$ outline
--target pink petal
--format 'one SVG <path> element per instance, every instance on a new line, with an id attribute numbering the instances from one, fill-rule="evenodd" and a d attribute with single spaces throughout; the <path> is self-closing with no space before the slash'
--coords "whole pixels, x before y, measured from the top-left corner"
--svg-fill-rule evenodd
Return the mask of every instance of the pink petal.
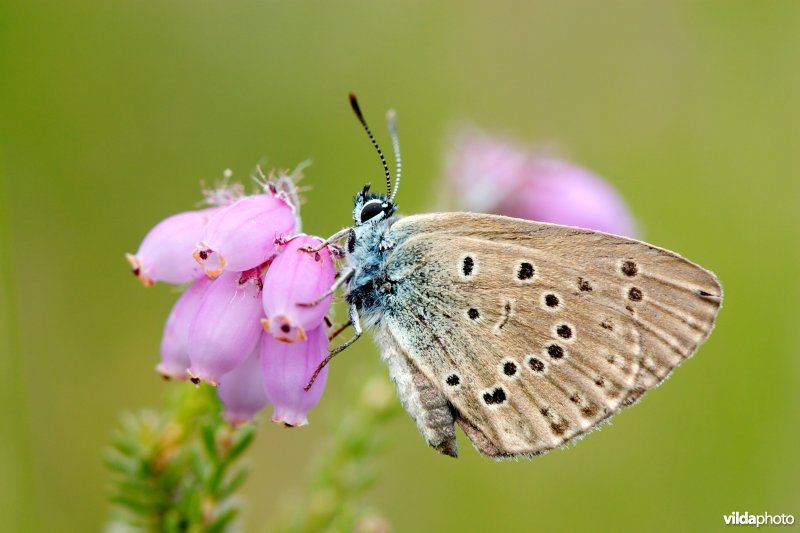
<path id="1" fill-rule="evenodd" d="M 450 186 L 458 197 L 458 208 L 474 212 L 488 212 L 520 184 L 524 178 L 521 171 L 526 161 L 526 154 L 510 141 L 492 137 L 476 131 L 464 131 L 455 137 L 447 158 L 446 173 Z"/>
<path id="2" fill-rule="evenodd" d="M 466 132 L 457 137 L 450 151 L 447 168 L 448 185 L 456 199 L 456 208 L 471 211 L 493 213 L 527 219 L 581 227 L 628 236 L 636 236 L 636 225 L 628 207 L 620 195 L 611 185 L 582 167 L 552 158 L 543 157 L 510 141 L 474 132 Z"/>
<path id="3" fill-rule="evenodd" d="M 508 197 L 495 208 L 494 212 L 510 216 L 585 228 L 626 236 L 637 236 L 637 228 L 629 209 L 619 193 L 609 184 L 597 176 L 576 165 L 553 159 L 532 159 L 525 167 L 526 182 L 512 195 Z"/>
<path id="4" fill-rule="evenodd" d="M 157 365 L 156 370 L 166 377 L 182 380 L 188 379 L 187 370 L 190 365 L 188 351 L 188 341 L 190 325 L 198 310 L 203 296 L 211 282 L 208 277 L 203 276 L 192 284 L 179 298 L 174 305 L 166 322 L 161 343 L 161 362 Z"/>
<path id="5" fill-rule="evenodd" d="M 203 269 L 193 260 L 192 255 L 196 244 L 203 234 L 207 223 L 219 209 L 210 208 L 205 210 L 183 212 L 166 218 L 148 232 L 135 255 L 127 254 L 126 256 L 135 274 L 145 286 L 150 286 L 159 281 L 170 283 L 185 283 L 203 276 Z"/>
<path id="6" fill-rule="evenodd" d="M 217 391 L 219 397 L 224 407 L 224 416 L 231 424 L 240 424 L 252 420 L 256 414 L 270 403 L 264 387 L 264 382 L 260 359 L 260 347 L 258 343 L 252 353 L 241 363 L 231 371 L 222 376 Z"/>
<path id="7" fill-rule="evenodd" d="M 210 220 L 194 251 L 195 260 L 202 265 L 209 276 L 213 278 L 225 270 L 242 271 L 257 267 L 272 257 L 277 249 L 275 242 L 278 238 L 292 233 L 296 222 L 294 210 L 286 201 L 272 194 L 258 194 L 242 198 L 233 204 L 223 208 Z"/>
<path id="8" fill-rule="evenodd" d="M 328 346 L 327 333 L 323 324 L 308 332 L 307 340 L 290 343 L 278 341 L 271 335 L 265 333 L 261 343 L 261 362 L 266 391 L 274 406 L 272 421 L 293 427 L 308 424 L 307 412 L 317 404 L 323 393 L 327 377 L 327 367 L 322 370 L 309 391 L 303 390 L 319 364 L 328 355 Z"/>
<path id="9" fill-rule="evenodd" d="M 205 381 L 215 386 L 224 374 L 234 369 L 252 352 L 261 334 L 260 318 L 263 312 L 261 305 L 261 291 L 262 283 L 258 268 L 244 272 L 225 272 L 209 287 L 202 299 L 198 311 L 189 328 L 188 352 L 191 363 L 189 371 L 193 382 Z"/>
<path id="10" fill-rule="evenodd" d="M 321 324 L 330 307 L 332 297 L 328 296 L 318 304 L 312 307 L 302 306 L 298 304 L 315 302 L 332 286 L 335 275 L 335 267 L 330 252 L 326 247 L 317 252 L 307 252 L 302 249 L 319 245 L 322 241 L 315 237 L 301 235 L 295 237 L 287 243 L 281 253 L 274 259 L 265 275 L 263 296 L 263 305 L 266 316 L 264 323 L 264 329 L 269 332 L 278 340 L 292 342 L 304 339 L 308 332 Z"/>

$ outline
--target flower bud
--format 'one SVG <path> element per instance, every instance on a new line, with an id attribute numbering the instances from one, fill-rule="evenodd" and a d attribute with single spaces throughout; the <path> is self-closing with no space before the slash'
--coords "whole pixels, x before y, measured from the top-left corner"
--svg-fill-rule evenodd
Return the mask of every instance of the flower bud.
<path id="1" fill-rule="evenodd" d="M 261 344 L 261 363 L 266 391 L 274 406 L 272 421 L 292 427 L 307 425 L 307 412 L 317 404 L 323 393 L 327 377 L 327 366 L 320 372 L 309 391 L 304 390 L 320 362 L 328 355 L 328 342 L 325 325 L 321 325 L 307 332 L 307 340 L 290 343 L 278 341 L 271 335 L 265 332 Z"/>
<path id="2" fill-rule="evenodd" d="M 194 251 L 195 260 L 203 266 L 208 276 L 215 279 L 223 270 L 242 271 L 257 267 L 272 257 L 277 251 L 276 239 L 293 232 L 295 225 L 295 216 L 293 207 L 284 200 L 272 194 L 266 193 L 245 197 L 226 207 L 219 210 L 209 222 Z"/>
<path id="3" fill-rule="evenodd" d="M 199 308 L 202 298 L 211 282 L 208 277 L 202 276 L 189 287 L 178 299 L 174 305 L 166 322 L 160 348 L 161 354 L 161 362 L 156 366 L 156 370 L 161 373 L 164 377 L 182 380 L 188 379 L 187 369 L 190 365 L 188 350 L 188 341 L 190 325 Z"/>
<path id="4" fill-rule="evenodd" d="M 148 232 L 135 255 L 126 254 L 127 259 L 133 268 L 133 272 L 145 286 L 151 286 L 158 281 L 170 283 L 185 283 L 201 277 L 204 271 L 192 258 L 192 253 L 198 241 L 203 234 L 207 223 L 219 209 L 210 208 L 205 210 L 183 212 L 169 217 L 160 222 Z"/>
<path id="5" fill-rule="evenodd" d="M 240 424 L 252 420 L 256 414 L 270 403 L 264 387 L 264 382 L 260 359 L 260 342 L 245 360 L 232 370 L 221 377 L 217 391 L 224 408 L 224 417 L 232 424 Z M 261 336 L 267 336 L 264 332 Z"/>
<path id="6" fill-rule="evenodd" d="M 308 331 L 320 325 L 331 304 L 331 296 L 326 297 L 316 305 L 312 306 L 301 305 L 315 302 L 331 288 L 335 275 L 335 266 L 327 246 L 316 252 L 306 252 L 305 248 L 318 246 L 322 241 L 315 237 L 300 235 L 290 240 L 279 255 L 274 259 L 265 275 L 263 297 L 263 306 L 266 317 L 262 322 L 265 330 L 271 333 L 277 341 L 292 342 L 305 339 Z"/>
<path id="7" fill-rule="evenodd" d="M 259 268 L 243 272 L 226 272 L 210 285 L 202 299 L 198 310 L 190 326 L 188 342 L 188 351 L 191 364 L 189 371 L 192 381 L 196 383 L 203 381 L 216 385 L 224 374 L 232 370 L 244 360 L 253 350 L 261 334 L 260 319 L 263 313 L 261 305 L 261 293 L 262 285 Z"/>

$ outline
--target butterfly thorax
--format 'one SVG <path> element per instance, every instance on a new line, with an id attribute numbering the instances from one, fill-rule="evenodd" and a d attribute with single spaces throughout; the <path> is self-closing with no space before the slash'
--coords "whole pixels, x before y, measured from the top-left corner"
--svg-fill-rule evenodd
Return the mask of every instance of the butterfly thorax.
<path id="1" fill-rule="evenodd" d="M 345 297 L 348 303 L 355 304 L 368 325 L 374 325 L 378 323 L 381 314 L 382 302 L 392 291 L 392 284 L 386 276 L 386 263 L 394 243 L 388 242 L 385 238 L 386 234 L 391 226 L 398 218 L 394 216 L 376 222 L 358 225 L 353 228 L 347 243 L 346 266 L 354 269 L 354 273 L 345 288 Z"/>

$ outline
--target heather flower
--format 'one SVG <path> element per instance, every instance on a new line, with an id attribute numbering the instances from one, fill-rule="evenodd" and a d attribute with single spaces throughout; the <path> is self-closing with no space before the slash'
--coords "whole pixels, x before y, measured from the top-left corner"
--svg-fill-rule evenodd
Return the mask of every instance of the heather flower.
<path id="1" fill-rule="evenodd" d="M 192 258 L 192 252 L 197 242 L 202 236 L 209 220 L 219 208 L 208 208 L 203 210 L 183 212 L 166 218 L 148 232 L 135 255 L 125 254 L 133 269 L 133 272 L 145 286 L 150 286 L 159 281 L 170 283 L 185 283 L 197 279 L 203 275 L 203 270 Z"/>
<path id="2" fill-rule="evenodd" d="M 470 211 L 486 212 L 533 220 L 587 228 L 625 236 L 636 236 L 636 225 L 628 207 L 618 192 L 606 181 L 580 166 L 520 148 L 511 143 L 480 134 L 464 134 L 456 140 L 450 154 L 447 167 L 448 186 L 454 193 L 457 208 Z"/>
<path id="3" fill-rule="evenodd" d="M 263 306 L 266 317 L 262 322 L 265 330 L 271 333 L 277 340 L 288 342 L 304 340 L 308 332 L 320 325 L 331 304 L 331 295 L 327 296 L 316 305 L 301 305 L 317 302 L 332 286 L 335 275 L 335 266 L 327 247 L 315 252 L 308 252 L 304 249 L 320 245 L 321 239 L 300 234 L 290 240 L 279 255 L 274 259 L 265 275 L 263 297 Z"/>
<path id="4" fill-rule="evenodd" d="M 245 197 L 242 185 L 224 183 L 204 192 L 205 203 L 215 208 L 171 217 L 162 223 L 170 232 L 157 227 L 147 237 L 135 259 L 140 267 L 138 274 L 148 280 L 165 279 L 161 273 L 189 265 L 192 283 L 176 302 L 166 323 L 161 346 L 161 360 L 156 369 L 165 376 L 216 385 L 227 421 L 238 423 L 251 419 L 270 402 L 271 392 L 275 393 L 275 420 L 291 425 L 307 424 L 307 412 L 320 400 L 325 384 L 328 369 L 323 370 L 308 393 L 304 389 L 317 366 L 328 355 L 328 340 L 323 320 L 330 307 L 331 297 L 322 298 L 333 284 L 335 272 L 334 260 L 327 246 L 315 253 L 304 250 L 322 243 L 319 238 L 292 234 L 300 229 L 298 190 L 295 184 L 306 164 L 301 164 L 293 172 L 265 175 L 259 170 L 259 194 Z M 194 225 L 195 232 L 186 237 L 179 230 L 184 227 L 171 221 L 189 218 L 203 223 Z M 157 265 L 160 278 L 154 276 L 155 268 L 145 269 L 154 248 L 163 253 Z M 167 238 L 179 233 L 182 239 Z M 318 301 L 317 306 L 302 305 Z M 261 297 L 266 288 L 271 294 Z M 205 213 L 201 220 L 195 213 Z M 275 326 L 264 328 L 270 322 Z"/>
<path id="5" fill-rule="evenodd" d="M 209 221 L 193 253 L 195 260 L 202 265 L 209 277 L 215 278 L 225 270 L 242 271 L 257 267 L 271 258 L 277 251 L 276 241 L 285 236 L 292 234 L 295 228 L 295 209 L 285 198 L 270 192 L 247 196 L 220 210 Z"/>
<path id="6" fill-rule="evenodd" d="M 522 179 L 524 166 L 529 155 L 512 143 L 482 134 L 463 132 L 454 139 L 446 159 L 447 194 L 454 197 L 459 209 L 475 212 L 491 212 L 497 204 L 519 185 Z"/>
<path id="7" fill-rule="evenodd" d="M 256 414 L 270 403 L 266 393 L 260 359 L 260 343 L 258 343 L 251 354 L 233 370 L 223 375 L 217 388 L 217 392 L 224 408 L 224 416 L 231 424 L 240 424 L 252 420 Z M 262 336 L 267 336 L 266 332 Z"/>
<path id="8" fill-rule="evenodd" d="M 188 378 L 187 370 L 190 365 L 188 350 L 189 329 L 192 321 L 198 310 L 202 298 L 211 282 L 208 277 L 203 276 L 192 284 L 180 297 L 174 305 L 166 322 L 161 343 L 161 361 L 156 368 L 164 377 L 183 380 Z"/>
<path id="9" fill-rule="evenodd" d="M 307 332 L 306 340 L 289 343 L 279 341 L 269 334 L 264 332 L 261 344 L 261 361 L 266 391 L 274 406 L 272 421 L 293 427 L 308 424 L 307 414 L 318 402 L 323 392 L 327 378 L 327 366 L 321 370 L 313 385 L 308 391 L 304 390 L 320 362 L 324 360 L 328 353 L 328 342 L 325 324 Z"/>
<path id="10" fill-rule="evenodd" d="M 192 381 L 196 383 L 203 381 L 214 385 L 218 384 L 221 377 L 235 368 L 254 350 L 261 333 L 260 319 L 263 314 L 261 303 L 262 282 L 260 269 L 252 269 L 244 272 L 225 272 L 207 289 L 202 299 L 198 310 L 190 325 L 188 341 L 188 351 L 191 364 L 189 371 Z"/>

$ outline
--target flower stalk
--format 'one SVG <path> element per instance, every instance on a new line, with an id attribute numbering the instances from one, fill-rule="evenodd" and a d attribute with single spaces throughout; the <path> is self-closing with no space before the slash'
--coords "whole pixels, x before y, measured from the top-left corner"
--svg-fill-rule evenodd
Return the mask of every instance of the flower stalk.
<path id="1" fill-rule="evenodd" d="M 109 530 L 183 532 L 188 531 L 221 532 L 227 529 L 239 512 L 234 496 L 250 471 L 239 459 L 255 438 L 256 428 L 250 423 L 233 428 L 223 420 L 221 405 L 214 390 L 209 385 L 196 388 L 178 384 L 173 387 L 166 406 L 161 412 L 149 410 L 124 415 L 120 429 L 114 434 L 111 446 L 105 453 L 105 463 L 112 472 L 112 485 L 109 496 L 113 506 Z"/>
<path id="2" fill-rule="evenodd" d="M 348 404 L 347 413 L 337 421 L 337 427 L 323 453 L 317 455 L 308 486 L 292 519 L 278 528 L 280 532 L 295 533 L 312 531 L 389 531 L 386 520 L 370 511 L 364 506 L 363 497 L 378 478 L 376 463 L 379 455 L 387 446 L 385 431 L 389 422 L 402 411 L 391 384 L 384 375 L 376 374 L 369 378 L 361 389 L 359 400 Z"/>

